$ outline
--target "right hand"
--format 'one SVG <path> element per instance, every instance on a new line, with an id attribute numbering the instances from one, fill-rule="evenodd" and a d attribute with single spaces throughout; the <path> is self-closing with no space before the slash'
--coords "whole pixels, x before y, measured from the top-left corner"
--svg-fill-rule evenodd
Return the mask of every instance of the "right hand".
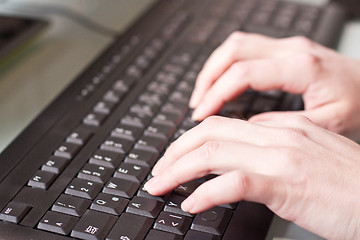
<path id="1" fill-rule="evenodd" d="M 209 116 L 218 112 L 224 104 L 250 88 L 261 91 L 278 89 L 295 94 L 302 94 L 305 106 L 305 111 L 263 113 L 253 117 L 249 121 L 266 121 L 283 118 L 287 115 L 304 115 L 320 126 L 354 139 L 360 139 L 360 61 L 342 56 L 334 51 L 313 42 L 303 37 L 295 37 L 283 39 L 274 39 L 260 35 L 235 32 L 229 36 L 227 40 L 214 51 L 204 66 L 198 77 L 195 88 L 190 101 L 190 107 L 195 109 L 193 116 L 193 120 L 202 120 Z"/>

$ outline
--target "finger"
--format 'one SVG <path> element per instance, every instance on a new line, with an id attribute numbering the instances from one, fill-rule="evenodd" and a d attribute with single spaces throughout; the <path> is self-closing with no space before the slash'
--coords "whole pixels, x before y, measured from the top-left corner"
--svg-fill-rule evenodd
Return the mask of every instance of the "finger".
<path id="1" fill-rule="evenodd" d="M 262 35 L 238 32 L 234 32 L 210 55 L 198 77 L 193 93 L 190 99 L 190 107 L 195 108 L 198 104 L 204 94 L 217 79 L 235 62 L 244 59 L 251 59 L 261 57 L 270 56 L 276 42 L 276 40 Z M 258 51 L 261 47 L 262 51 Z M 258 49 L 255 52 L 254 49 Z M 263 55 L 259 55 L 260 52 Z"/>
<path id="2" fill-rule="evenodd" d="M 295 134 L 296 130 L 298 135 L 304 135 L 308 139 L 322 146 L 337 146 L 338 137 L 334 138 L 329 136 L 336 136 L 338 135 L 334 132 L 335 128 L 330 126 L 332 125 L 336 126 L 339 118 L 336 114 L 340 112 L 335 110 L 334 104 L 330 104 L 313 110 L 302 111 L 276 112 L 261 113 L 263 114 L 256 115 L 249 119 L 250 122 L 256 122 L 261 125 L 268 126 L 285 129 L 290 127 Z M 339 152 L 343 152 L 342 148 Z M 331 123 L 333 121 L 336 123 Z"/>
<path id="3" fill-rule="evenodd" d="M 147 191 L 154 195 L 162 195 L 186 182 L 206 176 L 210 174 L 222 175 L 235 169 L 242 171 L 252 172 L 267 175 L 279 175 L 284 169 L 286 159 L 282 157 L 277 153 L 281 150 L 256 146 L 243 143 L 229 142 L 214 142 L 208 142 L 200 147 L 186 154 L 170 165 L 162 172 L 150 180 L 146 187 Z"/>
<path id="4" fill-rule="evenodd" d="M 261 58 L 274 58 L 290 56 L 296 53 L 307 52 L 311 49 L 315 49 L 318 45 L 303 37 L 296 37 L 284 39 L 275 39 L 256 34 L 251 34 L 239 32 L 235 32 L 229 36 L 224 43 L 219 46 L 208 59 L 199 75 L 192 95 L 190 99 L 190 107 L 193 108 L 197 107 L 204 94 L 211 86 L 234 62 L 242 60 L 249 60 Z"/>
<path id="5" fill-rule="evenodd" d="M 281 189 L 275 178 L 247 172 L 233 171 L 217 177 L 199 186 L 182 204 L 182 210 L 195 214 L 209 209 L 216 206 L 224 204 L 236 202 L 242 200 L 254 201 L 268 205 L 272 205 L 272 201 L 280 201 L 276 199 L 282 196 Z"/>
<path id="6" fill-rule="evenodd" d="M 287 58 L 265 59 L 255 60 L 244 62 L 236 62 L 205 92 L 194 112 L 192 118 L 199 121 L 213 114 L 217 113 L 224 104 L 250 87 L 255 90 L 262 91 L 277 89 L 296 94 L 300 94 L 304 93 L 309 85 L 316 77 L 319 72 L 320 60 L 317 56 L 310 54 L 300 54 Z"/>
<path id="7" fill-rule="evenodd" d="M 169 147 L 163 156 L 154 167 L 152 173 L 155 176 L 159 174 L 171 164 L 184 155 L 203 145 L 205 143 L 209 141 L 227 141 L 242 142 L 259 146 L 273 145 L 276 143 L 283 145 L 283 138 L 277 138 L 278 142 L 274 141 L 275 130 L 267 126 L 264 126 L 236 119 L 232 119 L 220 117 L 210 117 L 197 126 L 191 129 L 184 134 Z"/>

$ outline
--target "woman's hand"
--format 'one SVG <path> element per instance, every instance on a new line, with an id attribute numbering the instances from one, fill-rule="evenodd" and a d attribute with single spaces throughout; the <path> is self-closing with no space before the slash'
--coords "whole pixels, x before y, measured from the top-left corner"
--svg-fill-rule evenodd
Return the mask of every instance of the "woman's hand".
<path id="1" fill-rule="evenodd" d="M 195 108 L 193 115 L 194 120 L 202 120 L 211 115 L 218 112 L 224 104 L 249 88 L 262 91 L 277 89 L 296 94 L 302 94 L 305 105 L 305 111 L 295 112 L 278 112 L 266 113 L 255 116 L 249 121 L 262 121 L 282 118 L 286 115 L 300 114 L 309 118 L 318 125 L 351 138 L 360 139 L 360 61 L 344 57 L 333 51 L 302 37 L 296 37 L 278 40 L 254 34 L 235 32 L 211 55 L 198 77 L 194 91 L 190 101 L 190 107 Z"/>
<path id="2" fill-rule="evenodd" d="M 182 207 L 186 212 L 197 213 L 217 205 L 244 200 L 259 202 L 264 204 L 281 217 L 291 221 L 321 236 L 331 239 L 360 239 L 360 206 L 359 202 L 360 192 L 360 146 L 350 140 L 315 125 L 306 118 L 299 116 L 287 116 L 281 120 L 262 122 L 253 122 L 217 117 L 209 117 L 199 125 L 187 132 L 171 145 L 153 170 L 154 177 L 146 184 L 146 188 L 151 194 L 162 195 L 183 183 L 211 174 L 215 174 L 219 176 L 202 184 L 183 202 Z"/>

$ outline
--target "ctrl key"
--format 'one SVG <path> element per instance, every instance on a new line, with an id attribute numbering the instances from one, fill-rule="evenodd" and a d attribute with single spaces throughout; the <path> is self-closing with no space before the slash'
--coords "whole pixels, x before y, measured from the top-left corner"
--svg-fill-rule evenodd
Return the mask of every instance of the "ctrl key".
<path id="1" fill-rule="evenodd" d="M 0 220 L 6 221 L 8 222 L 19 223 L 29 211 L 31 208 L 30 206 L 24 203 L 18 202 L 11 202 L 1 211 L 0 216 Z"/>

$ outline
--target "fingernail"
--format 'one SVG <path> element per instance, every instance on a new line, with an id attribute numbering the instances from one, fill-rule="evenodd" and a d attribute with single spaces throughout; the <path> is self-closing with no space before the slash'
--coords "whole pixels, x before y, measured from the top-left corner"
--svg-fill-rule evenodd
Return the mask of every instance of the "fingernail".
<path id="1" fill-rule="evenodd" d="M 151 194 L 156 186 L 159 180 L 158 177 L 154 177 L 152 178 L 148 181 L 145 183 L 144 188 L 145 190 Z"/>
<path id="2" fill-rule="evenodd" d="M 194 111 L 191 117 L 193 121 L 198 121 L 202 120 L 201 118 L 203 117 L 203 113 L 205 108 L 203 104 L 200 104 Z"/>
<path id="3" fill-rule="evenodd" d="M 162 167 L 163 163 L 162 159 L 164 158 L 160 158 L 156 164 L 153 168 L 152 172 L 150 173 L 154 176 L 156 176 L 160 174 L 161 172 Z"/>
<path id="4" fill-rule="evenodd" d="M 194 205 L 194 198 L 191 196 L 190 195 L 187 199 L 182 202 L 181 206 L 182 210 L 186 212 L 190 212 Z"/>
<path id="5" fill-rule="evenodd" d="M 192 109 L 196 108 L 196 107 L 198 103 L 198 98 L 196 92 L 194 91 L 190 99 L 189 103 L 189 107 Z"/>

